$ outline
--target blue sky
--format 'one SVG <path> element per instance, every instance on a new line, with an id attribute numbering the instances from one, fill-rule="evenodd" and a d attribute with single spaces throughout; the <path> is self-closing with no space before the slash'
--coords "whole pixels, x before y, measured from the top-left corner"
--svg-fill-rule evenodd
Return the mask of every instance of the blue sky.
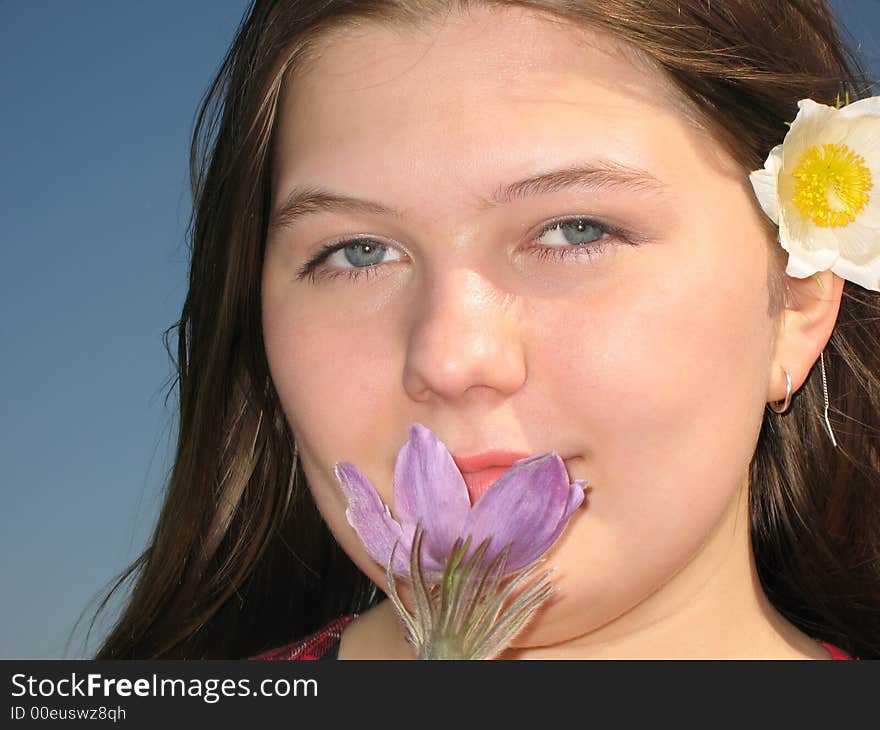
<path id="1" fill-rule="evenodd" d="M 117 0 L 0 0 L 0 170 L 0 211 L 3 263 L 0 269 L 0 339 L 4 344 L 0 396 L 7 416 L 0 423 L 3 504 L 0 513 L 0 658 L 84 656 L 81 629 L 65 655 L 65 643 L 79 614 L 112 578 L 142 551 L 154 521 L 171 464 L 176 429 L 175 398 L 163 403 L 171 368 L 161 333 L 179 317 L 187 276 L 185 232 L 190 210 L 187 163 L 189 138 L 198 103 L 219 64 L 248 3 L 244 0 L 152 0 L 148 3 Z M 859 40 L 876 76 L 880 76 L 880 0 L 842 0 L 834 3 Z"/>

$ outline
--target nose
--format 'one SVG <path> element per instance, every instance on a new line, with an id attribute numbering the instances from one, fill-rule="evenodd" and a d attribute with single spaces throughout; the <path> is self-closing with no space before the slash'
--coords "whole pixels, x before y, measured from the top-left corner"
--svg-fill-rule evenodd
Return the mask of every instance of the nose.
<path id="1" fill-rule="evenodd" d="M 423 402 L 435 397 L 447 400 L 459 398 L 473 389 L 490 389 L 507 396 L 519 389 L 526 380 L 526 367 L 516 298 L 500 290 L 476 272 L 467 269 L 445 270 L 427 281 L 412 312 L 403 377 L 405 390 L 414 401 Z"/>

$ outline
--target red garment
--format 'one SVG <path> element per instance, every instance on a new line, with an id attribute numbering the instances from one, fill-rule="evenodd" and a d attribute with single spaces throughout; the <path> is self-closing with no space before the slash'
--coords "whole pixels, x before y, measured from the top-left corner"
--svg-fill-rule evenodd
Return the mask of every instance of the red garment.
<path id="1" fill-rule="evenodd" d="M 356 614 L 341 617 L 333 621 L 321 630 L 310 635 L 304 639 L 250 658 L 254 660 L 314 660 L 336 658 L 342 633 L 346 626 L 355 618 Z M 832 660 L 852 660 L 851 656 L 841 649 L 823 640 L 821 644 L 829 651 Z"/>
<path id="2" fill-rule="evenodd" d="M 335 658 L 342 632 L 347 625 L 355 618 L 356 614 L 341 617 L 333 621 L 322 629 L 299 641 L 263 653 L 250 658 L 254 660 L 318 660 L 323 658 L 332 650 Z"/>
<path id="3" fill-rule="evenodd" d="M 851 660 L 854 658 L 841 649 L 827 642 L 820 642 L 830 653 L 832 660 Z"/>

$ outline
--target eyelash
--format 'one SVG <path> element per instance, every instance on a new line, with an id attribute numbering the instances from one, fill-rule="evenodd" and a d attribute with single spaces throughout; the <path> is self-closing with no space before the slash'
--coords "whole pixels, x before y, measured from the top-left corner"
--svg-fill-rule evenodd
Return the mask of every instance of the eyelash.
<path id="1" fill-rule="evenodd" d="M 535 246 L 536 251 L 535 255 L 543 262 L 549 259 L 564 260 L 585 255 L 590 261 L 601 255 L 610 243 L 609 239 L 635 246 L 639 245 L 639 241 L 628 232 L 586 216 L 562 217 L 550 221 L 536 234 L 535 239 L 539 239 L 546 234 L 567 224 L 582 222 L 601 231 L 604 235 L 594 242 L 565 246 Z M 300 269 L 296 276 L 297 281 L 308 277 L 311 283 L 317 283 L 318 278 L 332 280 L 342 276 L 347 276 L 349 280 L 367 279 L 378 274 L 379 265 L 375 264 L 357 267 L 353 266 L 319 271 L 319 265 L 336 252 L 356 243 L 381 243 L 372 238 L 364 236 L 347 239 L 326 245 Z"/>

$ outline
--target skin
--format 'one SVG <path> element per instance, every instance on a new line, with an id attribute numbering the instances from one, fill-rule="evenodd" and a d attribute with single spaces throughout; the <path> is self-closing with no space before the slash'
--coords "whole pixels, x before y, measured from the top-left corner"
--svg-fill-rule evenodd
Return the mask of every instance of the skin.
<path id="1" fill-rule="evenodd" d="M 560 26 L 526 10 L 509 9 L 452 14 L 418 29 L 371 25 L 327 36 L 319 58 L 287 84 L 280 108 L 273 205 L 277 208 L 295 186 L 314 186 L 396 207 L 400 217 L 362 212 L 320 212 L 269 230 L 262 284 L 264 338 L 271 374 L 294 433 L 315 500 L 337 539 L 362 570 L 384 588 L 384 570 L 369 558 L 344 518 L 345 501 L 332 472 L 340 459 L 359 464 L 389 505 L 395 457 L 413 421 L 429 426 L 455 454 L 468 455 L 492 449 L 561 454 L 572 478 L 590 481 L 588 497 L 548 556 L 557 592 L 505 658 L 827 658 L 827 651 L 782 618 L 765 598 L 755 571 L 748 533 L 747 476 L 766 403 L 785 398 L 784 366 L 798 389 L 827 341 L 837 316 L 843 281 L 827 271 L 817 280 L 788 279 L 788 305 L 777 317 L 768 315 L 771 240 L 745 174 L 709 135 L 688 122 L 664 78 L 600 33 Z M 660 190 L 568 189 L 492 206 L 485 203 L 499 186 L 543 172 L 600 159 L 645 170 L 664 185 Z M 297 278 L 297 273 L 323 243 L 365 234 L 390 247 L 369 277 Z M 412 655 L 387 601 L 354 621 L 343 635 L 340 658 L 408 658 Z M 642 243 L 633 247 L 609 234 L 596 257 L 541 258 L 540 248 L 573 246 L 559 231 L 537 238 L 544 223 L 563 216 L 588 216 L 624 229 Z M 353 265 L 339 252 L 322 264 L 324 273 Z"/>

